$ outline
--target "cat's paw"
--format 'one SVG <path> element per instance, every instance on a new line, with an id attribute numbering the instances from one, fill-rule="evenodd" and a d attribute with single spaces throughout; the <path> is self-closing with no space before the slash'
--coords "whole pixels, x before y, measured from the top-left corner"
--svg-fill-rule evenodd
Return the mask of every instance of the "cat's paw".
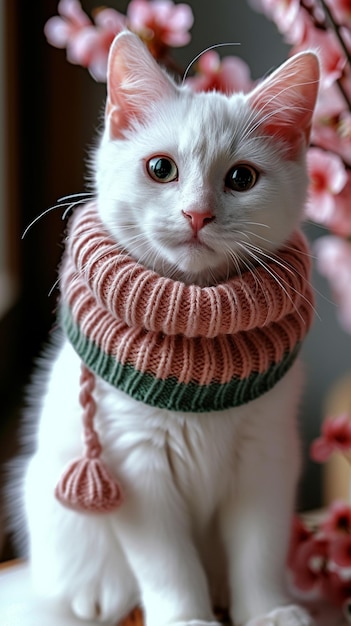
<path id="1" fill-rule="evenodd" d="M 265 615 L 250 620 L 245 626 L 313 626 L 314 622 L 308 613 L 300 607 L 296 605 L 287 606 L 278 608 Z"/>
<path id="2" fill-rule="evenodd" d="M 96 588 L 86 586 L 75 594 L 71 602 L 71 609 L 74 615 L 80 619 L 115 624 L 123 618 L 134 608 L 136 601 L 133 593 L 118 594 L 118 587 L 113 588 L 106 586 L 104 588 L 94 587 Z"/>

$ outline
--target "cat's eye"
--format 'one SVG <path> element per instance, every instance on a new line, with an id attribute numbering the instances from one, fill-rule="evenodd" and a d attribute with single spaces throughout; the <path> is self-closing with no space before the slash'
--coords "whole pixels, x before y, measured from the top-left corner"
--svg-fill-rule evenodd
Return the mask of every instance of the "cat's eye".
<path id="1" fill-rule="evenodd" d="M 239 192 L 244 192 L 250 190 L 256 183 L 258 179 L 258 174 L 257 170 L 253 167 L 249 165 L 245 164 L 238 164 L 231 168 L 227 174 L 225 180 L 225 186 L 229 189 Z"/>
<path id="2" fill-rule="evenodd" d="M 162 183 L 167 183 L 176 180 L 178 177 L 178 170 L 177 166 L 174 161 L 170 158 L 165 156 L 157 156 L 150 159 L 147 163 L 147 170 L 149 175 L 156 181 Z"/>

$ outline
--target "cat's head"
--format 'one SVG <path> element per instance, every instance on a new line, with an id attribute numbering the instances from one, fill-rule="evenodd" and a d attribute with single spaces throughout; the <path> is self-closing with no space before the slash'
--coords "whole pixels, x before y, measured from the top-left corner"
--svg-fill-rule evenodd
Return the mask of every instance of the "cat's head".
<path id="1" fill-rule="evenodd" d="M 318 88 L 319 66 L 314 53 L 302 53 L 291 58 L 248 94 L 194 93 L 189 88 L 177 85 L 157 64 L 138 37 L 127 31 L 117 36 L 111 48 L 108 67 L 108 91 L 104 132 L 95 158 L 97 201 L 101 219 L 120 246 L 146 266 L 172 278 L 202 285 L 213 284 L 263 259 L 286 240 L 301 220 L 307 185 L 305 155 Z"/>

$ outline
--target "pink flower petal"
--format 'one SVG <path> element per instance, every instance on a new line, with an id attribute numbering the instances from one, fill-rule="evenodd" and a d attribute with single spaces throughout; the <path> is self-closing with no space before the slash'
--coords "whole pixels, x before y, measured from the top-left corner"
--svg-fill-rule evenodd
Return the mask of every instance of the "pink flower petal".
<path id="1" fill-rule="evenodd" d="M 350 24 L 351 18 L 351 3 L 347 0 L 326 0 L 326 4 L 330 6 L 334 19 L 340 24 Z"/>
<path id="2" fill-rule="evenodd" d="M 326 462 L 334 451 L 333 447 L 330 442 L 326 441 L 324 438 L 320 437 L 312 442 L 310 449 L 310 455 L 312 459 L 316 462 L 322 463 Z"/>
<path id="3" fill-rule="evenodd" d="M 351 448 L 351 434 L 350 419 L 349 414 L 345 413 L 335 417 L 337 418 L 332 417 L 325 420 L 322 429 L 323 434 L 325 438 L 337 448 L 345 450 Z"/>
<path id="4" fill-rule="evenodd" d="M 319 176 L 319 180 L 323 180 L 325 185 L 325 189 L 331 193 L 336 194 L 342 190 L 347 181 L 347 175 L 342 161 L 339 156 L 324 151 L 317 148 L 309 148 L 307 156 L 309 174 L 311 178 Z"/>
<path id="5" fill-rule="evenodd" d="M 83 10 L 79 1 L 77 0 L 60 0 L 58 7 L 58 13 L 69 21 L 73 23 L 75 27 L 83 27 L 91 25 L 91 21 L 88 16 Z"/>
<path id="6" fill-rule="evenodd" d="M 321 523 L 320 528 L 321 531 L 330 535 L 337 533 L 344 532 L 351 533 L 351 507 L 346 502 L 339 500 L 335 500 L 330 506 L 324 519 Z"/>
<path id="7" fill-rule="evenodd" d="M 114 31 L 116 35 L 117 34 L 126 27 L 126 17 L 117 11 L 113 9 L 103 9 L 98 11 L 95 17 L 95 24 L 104 30 Z"/>
<path id="8" fill-rule="evenodd" d="M 86 67 L 89 65 L 94 54 L 94 51 L 99 44 L 99 35 L 97 31 L 94 27 L 87 27 L 89 28 L 82 29 L 76 36 L 72 38 L 67 48 L 67 57 L 70 62 L 74 64 L 78 64 Z"/>
<path id="9" fill-rule="evenodd" d="M 351 535 L 342 534 L 335 537 L 330 545 L 330 559 L 337 565 L 341 567 L 351 567 Z"/>
<path id="10" fill-rule="evenodd" d="M 304 542 L 308 540 L 312 537 L 312 531 L 304 524 L 302 520 L 298 515 L 294 515 L 293 520 L 291 532 L 290 542 L 287 562 L 289 567 L 293 567 L 294 562 L 298 548 Z"/>
<path id="11" fill-rule="evenodd" d="M 212 50 L 207 50 L 209 51 L 203 53 L 200 57 L 198 62 L 198 66 L 201 73 L 206 74 L 211 74 L 218 71 L 220 67 L 221 60 L 219 55 L 216 51 Z"/>
<path id="12" fill-rule="evenodd" d="M 98 82 L 106 82 L 107 70 L 107 58 L 106 54 L 101 53 L 96 55 L 92 60 L 89 66 L 89 71 L 93 78 Z"/>
<path id="13" fill-rule="evenodd" d="M 351 281 L 351 243 L 344 239 L 334 236 L 325 236 L 319 238 L 314 246 L 317 256 L 317 265 L 318 269 L 329 281 L 334 298 L 338 304 L 337 313 L 341 324 L 346 331 L 351 333 L 351 291 L 350 287 Z"/>
<path id="14" fill-rule="evenodd" d="M 172 15 L 171 20 L 172 29 L 183 30 L 189 30 L 193 26 L 194 20 L 194 16 L 190 6 L 186 4 L 181 3 L 176 5 L 175 6 L 175 10 Z"/>
<path id="15" fill-rule="evenodd" d="M 299 590 L 306 591 L 310 591 L 318 586 L 323 579 L 325 572 L 325 564 L 328 552 L 328 540 L 324 538 L 320 538 L 314 535 L 311 538 L 301 543 L 297 550 L 292 569 L 293 573 L 294 583 Z"/>
<path id="16" fill-rule="evenodd" d="M 150 7 L 148 3 L 143 0 L 131 0 L 128 6 L 127 13 L 129 24 L 131 29 L 135 30 L 139 30 L 143 28 L 146 22 L 150 16 Z"/>
<path id="17" fill-rule="evenodd" d="M 58 16 L 54 16 L 47 21 L 44 27 L 44 32 L 47 39 L 49 43 L 55 47 L 60 48 L 65 48 L 69 39 L 71 29 L 68 23 Z"/>
<path id="18" fill-rule="evenodd" d="M 189 42 L 190 38 L 189 30 L 193 23 L 193 14 L 191 8 L 185 4 L 175 4 L 170 0 L 132 0 L 128 7 L 127 14 L 129 26 L 132 30 L 142 36 L 146 33 L 150 33 L 155 40 L 155 44 L 161 44 L 174 47 L 184 45 Z"/>

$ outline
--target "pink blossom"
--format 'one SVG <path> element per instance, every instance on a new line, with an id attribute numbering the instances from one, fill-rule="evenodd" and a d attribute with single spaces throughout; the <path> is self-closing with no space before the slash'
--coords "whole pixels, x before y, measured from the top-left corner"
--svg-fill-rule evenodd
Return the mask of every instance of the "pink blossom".
<path id="1" fill-rule="evenodd" d="M 308 3 L 311 14 L 301 4 L 300 0 L 251 0 L 255 7 L 267 14 L 275 23 L 287 42 L 293 45 L 292 54 L 310 48 L 318 51 L 321 62 L 321 85 L 327 87 L 341 77 L 346 64 L 346 58 L 333 30 L 315 27 L 315 19 L 324 22 L 324 15 L 320 6 L 312 0 Z M 342 5 L 342 0 L 338 0 L 338 5 Z"/>
<path id="2" fill-rule="evenodd" d="M 321 90 L 317 103 L 313 119 L 313 124 L 311 138 L 311 143 L 338 154 L 347 163 L 351 164 L 351 115 L 349 111 L 345 110 L 345 101 L 335 83 L 328 88 Z"/>
<path id="3" fill-rule="evenodd" d="M 351 555 L 351 507 L 342 502 L 336 502 L 331 505 L 325 518 L 317 529 L 312 530 L 305 525 L 301 518 L 295 517 L 289 554 L 288 565 L 293 586 L 299 591 L 309 594 L 309 598 L 323 598 L 338 606 L 343 606 L 351 597 L 351 579 L 350 575 Z"/>
<path id="4" fill-rule="evenodd" d="M 327 577 L 322 581 L 321 585 L 321 589 L 323 597 L 327 598 L 330 602 L 336 606 L 342 607 L 351 597 L 351 582 L 348 578 L 344 579 L 340 572 L 336 571 L 329 571 Z"/>
<path id="5" fill-rule="evenodd" d="M 290 541 L 288 556 L 287 562 L 289 567 L 293 567 L 295 557 L 298 549 L 302 543 L 308 540 L 312 537 L 312 531 L 304 524 L 302 520 L 298 515 L 294 515 L 293 520 Z"/>
<path id="6" fill-rule="evenodd" d="M 303 520 L 299 516 L 295 515 L 293 521 L 292 531 L 288 555 L 288 559 L 287 563 L 291 576 L 293 585 L 302 592 L 309 592 L 313 591 L 318 593 L 321 582 L 327 574 L 328 539 L 322 535 L 318 535 L 304 524 Z"/>
<path id="7" fill-rule="evenodd" d="M 321 79 L 320 83 L 322 88 L 326 88 L 333 84 L 338 79 L 342 76 L 346 63 L 346 59 L 341 47 L 335 35 L 332 31 L 319 29 L 315 28 L 311 22 L 305 19 L 305 29 L 303 39 L 293 48 L 292 53 L 296 53 L 308 48 L 317 50 L 321 65 Z"/>
<path id="8" fill-rule="evenodd" d="M 61 0 L 58 6 L 59 16 L 51 18 L 45 25 L 45 33 L 50 43 L 58 47 L 67 47 L 67 58 L 71 63 L 81 65 L 88 68 L 90 72 L 96 80 L 106 81 L 107 60 L 110 46 L 116 34 L 125 28 L 126 22 L 125 17 L 113 9 L 102 9 L 96 12 L 94 25 L 83 11 L 78 0 Z"/>
<path id="9" fill-rule="evenodd" d="M 284 31 L 284 37 L 286 42 L 301 49 L 304 47 L 306 41 L 311 27 L 311 23 L 308 14 L 304 11 L 300 10 L 297 14 L 295 19 L 291 21 L 289 28 Z"/>
<path id="10" fill-rule="evenodd" d="M 290 44 L 301 47 L 300 49 L 308 47 L 306 44 L 308 34 L 313 28 L 313 23 L 311 17 L 307 11 L 302 8 L 300 0 L 249 0 L 250 4 L 257 10 L 264 12 L 277 26 L 279 30 L 284 36 L 285 41 Z M 315 5 L 314 0 L 310 0 L 309 4 L 313 12 L 318 13 L 319 7 Z"/>
<path id="11" fill-rule="evenodd" d="M 338 567 L 345 568 L 351 567 L 351 535 L 343 534 L 338 535 L 340 536 L 335 537 L 331 543 L 330 548 L 330 558 Z"/>
<path id="12" fill-rule="evenodd" d="M 328 224 L 332 218 L 335 207 L 335 196 L 342 190 L 346 183 L 347 177 L 344 166 L 341 159 L 336 155 L 324 151 L 317 148 L 312 148 L 308 150 L 307 161 L 310 180 L 309 193 L 309 199 L 306 210 L 306 215 L 317 223 Z"/>
<path id="13" fill-rule="evenodd" d="M 347 237 L 351 236 L 351 172 L 347 171 L 347 181 L 341 192 L 335 197 L 335 207 L 328 226 L 331 231 L 337 235 Z"/>
<path id="14" fill-rule="evenodd" d="M 335 20 L 340 24 L 346 24 L 350 25 L 351 19 L 351 4 L 350 0 L 326 0 L 326 3 L 329 7 Z"/>
<path id="15" fill-rule="evenodd" d="M 119 32 L 125 27 L 125 22 L 123 17 L 115 11 L 111 9 L 103 9 L 97 13 L 95 20 L 97 26 L 83 29 L 72 38 L 70 44 L 67 48 L 67 56 L 69 61 L 88 67 L 90 72 L 95 79 L 102 82 L 106 81 L 108 52 L 115 36 Z"/>
<path id="16" fill-rule="evenodd" d="M 59 15 L 49 19 L 45 26 L 45 33 L 49 42 L 54 46 L 67 49 L 67 57 L 70 62 L 87 68 L 96 80 L 105 81 L 108 55 L 111 44 L 115 36 L 127 26 L 141 37 L 148 46 L 152 54 L 158 59 L 164 58 L 169 46 L 178 46 L 185 45 L 190 39 L 189 30 L 193 22 L 193 15 L 189 6 L 185 4 L 174 4 L 172 0 L 131 0 L 127 12 L 127 17 L 113 9 L 103 8 L 95 11 L 94 22 L 85 14 L 78 0 L 61 0 L 58 6 Z"/>
<path id="17" fill-rule="evenodd" d="M 315 245 L 315 249 L 317 254 L 317 266 L 321 274 L 325 276 L 330 282 L 334 298 L 338 304 L 337 312 L 340 323 L 346 331 L 351 333 L 351 291 L 350 287 L 351 283 L 351 245 L 348 241 L 336 236 L 325 236 L 318 239 Z"/>
<path id="18" fill-rule="evenodd" d="M 346 533 L 351 533 L 351 506 L 341 500 L 337 500 L 332 503 L 329 508 L 325 517 L 321 523 L 320 528 L 321 531 L 329 535 L 337 534 L 341 532 Z"/>
<path id="19" fill-rule="evenodd" d="M 335 418 L 328 418 L 323 422 L 321 431 L 322 433 L 320 437 L 315 440 L 312 444 L 310 453 L 312 459 L 318 462 L 325 462 L 334 451 L 348 452 L 351 448 L 351 422 L 349 414 L 343 414 Z"/>
<path id="20" fill-rule="evenodd" d="M 136 33 L 148 44 L 149 48 L 156 58 L 162 57 L 165 51 L 168 46 L 176 47 L 186 45 L 190 40 L 190 35 L 189 30 L 193 24 L 193 14 L 190 7 L 184 3 L 175 4 L 170 0 L 131 0 L 127 11 L 128 27 Z"/>
<path id="21" fill-rule="evenodd" d="M 295 24 L 301 14 L 300 7 L 300 0 L 264 0 L 265 10 L 269 12 L 273 20 L 276 24 L 280 32 L 292 43 L 291 38 L 291 34 Z"/>
<path id="22" fill-rule="evenodd" d="M 229 94 L 237 91 L 248 92 L 252 87 L 253 83 L 250 77 L 250 71 L 248 66 L 242 59 L 232 56 L 227 56 L 221 61 L 219 54 L 213 50 L 209 50 L 202 55 L 197 64 L 197 75 L 186 80 L 187 84 L 189 84 L 194 91 L 210 91 L 215 90 Z"/>
<path id="23" fill-rule="evenodd" d="M 73 37 L 83 29 L 91 26 L 92 22 L 83 10 L 78 0 L 61 0 L 58 5 L 58 12 L 60 16 L 55 16 L 49 19 L 46 23 L 44 29 L 45 34 L 49 42 L 54 46 L 59 48 L 63 48 L 67 46 L 71 38 Z"/>
<path id="24" fill-rule="evenodd" d="M 328 574 L 326 567 L 328 556 L 328 549 L 329 543 L 326 538 L 317 535 L 313 535 L 305 541 L 297 548 L 296 553 L 291 565 L 292 579 L 293 584 L 300 590 L 306 592 L 317 591 L 325 578 Z"/>
<path id="25" fill-rule="evenodd" d="M 300 9 L 300 0 L 251 0 L 251 3 L 256 10 L 260 10 L 276 23 L 280 32 L 285 33 L 289 30 L 291 26 L 296 19 Z"/>

